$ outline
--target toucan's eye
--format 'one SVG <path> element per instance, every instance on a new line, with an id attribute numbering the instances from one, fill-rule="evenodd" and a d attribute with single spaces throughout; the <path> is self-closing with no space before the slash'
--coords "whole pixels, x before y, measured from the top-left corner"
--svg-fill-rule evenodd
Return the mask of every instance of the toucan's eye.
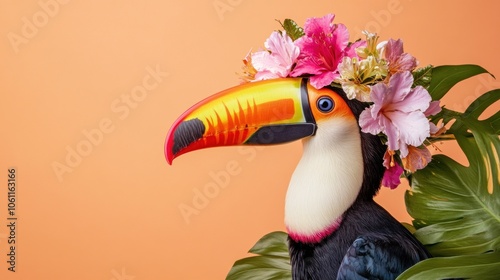
<path id="1" fill-rule="evenodd" d="M 331 97 L 326 96 L 322 96 L 324 97 L 320 97 L 317 102 L 317 106 L 320 111 L 324 113 L 327 113 L 333 110 L 334 106 L 334 102 Z"/>

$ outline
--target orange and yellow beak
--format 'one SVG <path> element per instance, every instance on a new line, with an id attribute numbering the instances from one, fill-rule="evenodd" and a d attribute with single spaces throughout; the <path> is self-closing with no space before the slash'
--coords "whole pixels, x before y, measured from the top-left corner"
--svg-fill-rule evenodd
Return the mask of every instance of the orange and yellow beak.
<path id="1" fill-rule="evenodd" d="M 169 164 L 178 156 L 187 152 L 204 148 L 220 146 L 241 145 L 278 144 L 292 141 L 314 135 L 317 129 L 316 119 L 333 110 L 336 103 L 335 98 L 340 98 L 332 90 L 326 89 L 316 90 L 307 83 L 307 79 L 297 78 L 287 78 L 248 83 L 225 90 L 199 102 L 184 113 L 175 121 L 167 135 L 165 146 L 165 155 Z M 326 96 L 334 96 L 329 98 L 332 102 L 319 101 L 322 97 L 324 100 Z M 331 104 L 332 108 L 328 108 Z"/>

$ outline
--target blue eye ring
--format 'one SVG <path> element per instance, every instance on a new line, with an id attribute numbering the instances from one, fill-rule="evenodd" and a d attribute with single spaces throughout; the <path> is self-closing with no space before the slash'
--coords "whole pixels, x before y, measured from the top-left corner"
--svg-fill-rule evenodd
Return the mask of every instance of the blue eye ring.
<path id="1" fill-rule="evenodd" d="M 332 98 L 328 96 L 321 96 L 317 101 L 317 107 L 320 112 L 324 113 L 328 113 L 332 111 L 334 109 L 335 105 L 335 104 Z"/>

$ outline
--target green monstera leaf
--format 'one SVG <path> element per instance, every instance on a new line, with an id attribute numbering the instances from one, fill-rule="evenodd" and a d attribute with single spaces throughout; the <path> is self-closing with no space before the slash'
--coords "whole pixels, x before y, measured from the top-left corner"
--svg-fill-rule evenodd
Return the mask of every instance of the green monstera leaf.
<path id="1" fill-rule="evenodd" d="M 479 74 L 488 73 L 488 71 L 482 67 L 477 65 L 445 65 L 432 68 L 432 75 L 430 84 L 428 90 L 434 100 L 438 100 L 442 98 L 451 88 L 459 82 Z"/>
<path id="2" fill-rule="evenodd" d="M 288 250 L 287 234 L 283 232 L 277 231 L 268 234 L 261 238 L 248 252 L 258 255 L 249 257 L 236 261 L 226 278 L 226 280 L 260 280 L 264 279 L 275 280 L 292 279 L 291 272 L 291 268 Z"/>
<path id="3" fill-rule="evenodd" d="M 405 198 L 408 212 L 414 219 L 413 224 L 416 229 L 415 235 L 427 248 L 435 258 L 419 263 L 401 275 L 398 279 L 434 279 L 450 278 L 479 279 L 496 279 L 500 274 L 500 162 L 499 158 L 500 148 L 500 111 L 481 121 L 480 115 L 500 98 L 500 90 L 494 90 L 484 94 L 472 103 L 464 113 L 460 113 L 445 109 L 438 115 L 434 117 L 434 121 L 442 120 L 446 123 L 455 121 L 446 134 L 453 136 L 468 159 L 467 167 L 444 155 L 436 155 L 426 168 L 417 172 L 410 177 L 411 190 L 407 191 Z M 455 84 L 476 74 L 484 73 L 481 67 L 468 66 L 447 66 L 439 70 L 443 76 L 450 70 L 448 81 L 440 80 L 441 85 L 430 86 L 430 90 L 439 90 L 443 92 L 431 92 L 431 95 L 441 97 Z"/>
<path id="4" fill-rule="evenodd" d="M 419 280 L 426 279 L 457 279 L 455 278 L 450 278 L 454 275 L 461 275 L 465 279 L 497 280 L 499 276 L 498 270 L 500 265 L 500 252 L 494 252 L 476 256 L 472 258 L 468 256 L 442 257 L 437 257 L 425 260 L 410 268 L 397 278 L 398 279 Z"/>

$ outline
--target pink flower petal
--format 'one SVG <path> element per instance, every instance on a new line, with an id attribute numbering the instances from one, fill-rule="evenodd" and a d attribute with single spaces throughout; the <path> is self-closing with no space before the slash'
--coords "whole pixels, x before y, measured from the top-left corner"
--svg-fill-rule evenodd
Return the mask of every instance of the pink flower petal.
<path id="1" fill-rule="evenodd" d="M 286 77 L 290 74 L 291 69 L 299 55 L 300 50 L 286 33 L 275 31 L 270 36 L 265 43 L 266 50 L 257 52 L 251 55 L 253 67 L 258 71 L 255 75 L 255 80 L 262 80 L 282 77 Z"/>
<path id="2" fill-rule="evenodd" d="M 388 87 L 385 83 L 379 83 L 371 87 L 371 98 L 374 103 L 371 107 L 371 113 L 373 118 L 377 117 L 380 111 L 386 104 L 387 103 Z"/>
<path id="3" fill-rule="evenodd" d="M 382 129 L 379 123 L 377 118 L 372 117 L 370 108 L 366 108 L 360 115 L 359 119 L 359 123 L 362 132 L 371 134 L 376 135 L 382 131 Z"/>
<path id="4" fill-rule="evenodd" d="M 403 168 L 396 163 L 395 164 L 395 165 L 386 170 L 384 173 L 382 181 L 382 186 L 387 187 L 391 189 L 395 189 L 400 183 L 400 177 L 403 172 Z"/>
<path id="5" fill-rule="evenodd" d="M 287 67 L 285 68 L 290 68 L 297 58 L 299 56 L 300 50 L 293 42 L 293 40 L 285 33 L 273 32 L 269 38 L 266 41 L 264 45 L 272 54 L 272 55 L 276 57 L 281 65 Z"/>
<path id="6" fill-rule="evenodd" d="M 429 122 L 430 128 L 430 134 L 432 137 L 436 137 L 446 132 L 446 128 L 443 123 L 438 123 L 438 125 L 435 124 L 431 122 Z"/>
<path id="7" fill-rule="evenodd" d="M 349 32 L 347 28 L 344 24 L 337 24 L 335 29 L 333 30 L 334 38 L 336 39 L 334 43 L 338 48 L 343 50 L 348 46 L 349 42 L 349 36 L 350 38 Z"/>
<path id="8" fill-rule="evenodd" d="M 393 63 L 397 66 L 393 68 L 397 69 L 399 71 L 411 71 L 416 68 L 417 64 L 418 66 L 418 60 L 417 62 L 416 58 L 409 54 L 405 53 L 403 53 L 396 61 L 396 63 Z"/>
<path id="9" fill-rule="evenodd" d="M 387 149 L 384 155 L 383 162 L 383 166 L 387 168 L 385 169 L 389 169 L 391 166 L 391 162 L 393 161 L 393 157 L 394 153 L 395 152 L 388 150 Z"/>
<path id="10" fill-rule="evenodd" d="M 390 38 L 385 46 L 385 56 L 388 61 L 395 61 L 402 53 L 403 55 L 403 43 L 401 39 L 395 40 Z"/>
<path id="11" fill-rule="evenodd" d="M 330 31 L 330 27 L 335 17 L 336 16 L 332 14 L 328 14 L 320 18 L 308 18 L 305 23 L 304 26 L 304 31 L 306 36 L 311 37 L 317 34 L 324 33 L 329 33 Z"/>
<path id="12" fill-rule="evenodd" d="M 430 131 L 429 122 L 423 113 L 419 111 L 415 111 L 407 113 L 405 112 L 395 111 L 388 114 L 388 116 L 392 122 L 392 126 L 398 130 L 399 134 L 399 139 L 406 144 L 414 146 L 420 146 L 426 138 L 430 136 Z M 401 156 L 403 157 L 407 156 L 402 154 Z M 386 129 L 387 132 L 387 126 Z"/>
<path id="13" fill-rule="evenodd" d="M 420 148 L 412 146 L 409 146 L 409 152 L 407 157 L 403 158 L 402 159 L 403 164 L 405 169 L 411 172 L 415 172 L 416 171 L 425 168 L 427 165 L 431 160 L 431 154 L 429 150 L 425 147 Z"/>
<path id="14" fill-rule="evenodd" d="M 338 73 L 330 72 L 324 72 L 320 74 L 315 76 L 310 77 L 310 81 L 311 85 L 317 89 L 320 89 L 328 85 L 330 85 L 333 80 L 339 76 L 339 74 Z"/>
<path id="15" fill-rule="evenodd" d="M 389 88 L 390 96 L 392 97 L 390 102 L 393 103 L 397 102 L 402 101 L 406 98 L 406 95 L 410 92 L 413 81 L 413 77 L 411 73 L 407 71 L 405 72 L 397 73 L 390 77 Z"/>
<path id="16" fill-rule="evenodd" d="M 434 101 L 430 102 L 429 106 L 425 112 L 424 113 L 426 117 L 432 116 L 438 114 L 442 109 L 440 105 L 440 101 L 438 100 L 439 101 Z"/>
<path id="17" fill-rule="evenodd" d="M 344 54 L 345 56 L 353 58 L 354 57 L 358 57 L 356 50 L 357 48 L 366 47 L 367 43 L 365 40 L 361 40 L 355 42 L 350 45 L 347 46 L 344 50 Z"/>
<path id="18" fill-rule="evenodd" d="M 400 135 L 398 127 L 394 125 L 393 124 L 390 119 L 385 117 L 386 116 L 379 116 L 380 120 L 379 120 L 382 124 L 384 133 L 387 137 L 387 145 L 389 149 L 394 151 L 399 150 L 400 150 L 401 147 L 400 142 Z"/>
<path id="19" fill-rule="evenodd" d="M 301 58 L 290 75 L 293 77 L 298 77 L 305 74 L 317 75 L 323 73 L 321 72 L 325 69 L 321 67 L 316 60 L 311 57 L 304 57 L 306 58 Z M 301 52 L 302 55 L 305 52 Z"/>
<path id="20" fill-rule="evenodd" d="M 394 104 L 398 111 L 405 112 L 419 111 L 424 112 L 426 111 L 431 101 L 431 97 L 427 90 L 421 86 L 417 86 L 409 92 L 403 100 Z M 408 71 L 404 73 L 409 73 Z"/>
<path id="21" fill-rule="evenodd" d="M 260 71 L 255 74 L 255 79 L 253 80 L 257 81 L 273 79 L 279 78 L 282 76 L 280 76 L 275 73 L 268 71 Z"/>
<path id="22" fill-rule="evenodd" d="M 268 51 L 260 51 L 252 54 L 252 63 L 254 67 L 257 71 L 264 71 L 271 68 L 275 68 L 275 65 L 276 61 L 271 55 Z"/>
<path id="23" fill-rule="evenodd" d="M 400 155 L 401 157 L 405 157 L 407 156 L 409 152 L 409 148 L 408 148 L 409 146 L 401 140 L 399 140 L 399 145 L 400 149 L 399 147 Z"/>

